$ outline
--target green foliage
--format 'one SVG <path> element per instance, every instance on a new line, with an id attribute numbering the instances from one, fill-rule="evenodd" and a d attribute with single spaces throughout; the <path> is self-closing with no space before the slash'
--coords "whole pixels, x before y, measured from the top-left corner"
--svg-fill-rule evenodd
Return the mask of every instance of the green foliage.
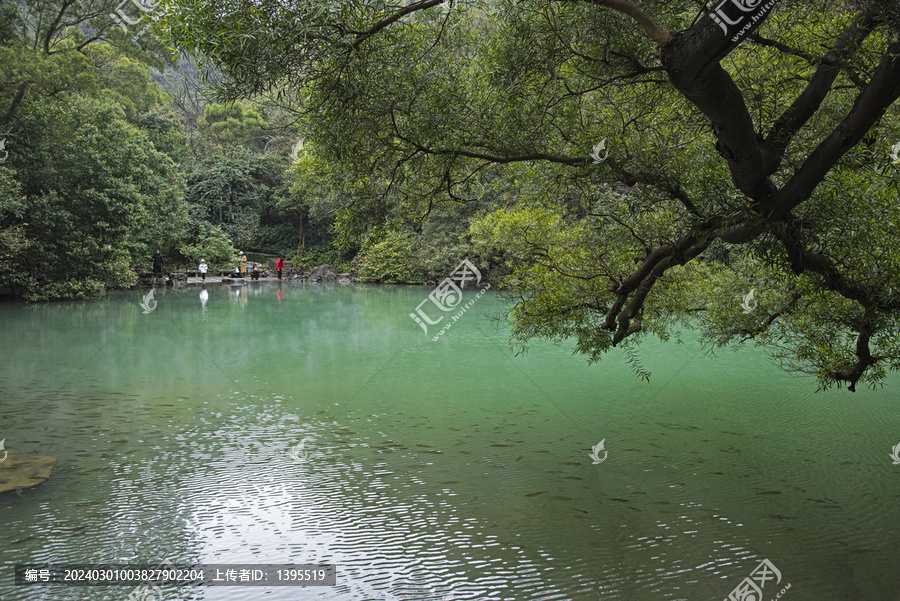
<path id="1" fill-rule="evenodd" d="M 266 266 L 268 263 L 268 258 L 264 255 L 259 253 L 249 252 L 244 254 L 248 258 L 248 263 L 259 263 L 263 266 Z"/>
<path id="2" fill-rule="evenodd" d="M 348 273 L 352 271 L 351 260 L 344 251 L 329 245 L 316 245 L 308 248 L 301 254 L 295 255 L 291 257 L 291 263 L 294 268 L 304 272 L 308 272 L 314 267 L 320 265 L 331 265 L 335 269 L 336 273 Z"/>
<path id="3" fill-rule="evenodd" d="M 198 128 L 201 134 L 214 144 L 220 146 L 239 146 L 261 151 L 264 145 L 264 129 L 267 123 L 258 112 L 239 102 L 226 105 L 216 104 L 207 104 L 202 115 L 198 121 Z"/>
<path id="4" fill-rule="evenodd" d="M 197 164 L 187 178 L 186 200 L 190 207 L 192 227 L 219 226 L 236 247 L 245 251 L 251 247 L 251 242 L 262 227 L 262 220 L 276 210 L 277 204 L 288 192 L 283 161 L 277 157 L 233 149 L 224 156 L 211 156 Z"/>
<path id="5" fill-rule="evenodd" d="M 184 93 L 176 96 L 179 115 L 174 112 L 171 98 L 155 81 L 173 81 L 148 67 L 163 68 L 159 46 L 151 31 L 134 43 L 135 28 L 123 33 L 107 16 L 119 8 L 114 0 L 65 4 L 30 0 L 0 7 L 0 125 L 0 139 L 6 138 L 10 156 L 0 167 L 0 291 L 38 300 L 69 296 L 89 297 L 108 289 L 133 285 L 137 271 L 149 269 L 151 252 L 160 247 L 168 263 L 208 261 L 228 265 L 234 250 L 231 241 L 243 248 L 291 254 L 300 246 L 297 212 L 281 206 L 288 193 L 285 159 L 260 153 L 274 136 L 265 132 L 269 116 L 280 126 L 288 120 L 278 109 L 258 110 L 242 103 L 208 104 L 198 77 L 185 77 Z M 180 174 L 185 174 L 191 186 L 186 199 Z M 189 151 L 209 158 L 195 162 Z M 188 137 L 185 126 L 202 134 Z"/>
<path id="6" fill-rule="evenodd" d="M 607 293 L 607 283 L 595 275 L 595 262 L 604 255 L 603 240 L 597 234 L 601 230 L 590 223 L 566 222 L 554 210 L 538 207 L 520 207 L 491 212 L 473 223 L 471 233 L 475 251 L 484 254 L 494 252 L 511 273 L 501 281 L 501 286 L 512 292 L 519 301 L 511 312 L 513 339 L 523 346 L 532 338 L 543 338 L 559 341 L 574 337 L 577 350 L 588 355 L 590 360 L 595 361 L 612 346 L 612 333 L 601 328 L 595 308 L 596 298 Z M 627 249 L 618 249 L 613 242 L 612 250 L 618 254 L 620 262 L 627 262 Z M 563 271 L 569 277 L 561 277 L 559 271 Z"/>
<path id="7" fill-rule="evenodd" d="M 108 93 L 126 104 L 122 106 L 130 113 L 143 110 L 133 102 L 141 96 L 140 89 L 152 96 L 155 91 L 141 76 L 142 65 L 151 64 L 162 66 L 171 53 L 150 33 L 142 36 L 140 45 L 133 42 L 135 31 L 125 32 L 108 16 L 122 6 L 115 0 L 92 0 L 88 2 L 60 2 L 53 0 L 22 0 L 0 6 L 0 79 L 4 84 L 0 89 L 0 129 L 13 122 L 19 111 L 30 103 L 50 99 L 59 99 L 66 94 L 89 94 L 96 97 Z M 113 66 L 112 71 L 105 72 L 107 66 Z"/>
<path id="8" fill-rule="evenodd" d="M 168 155 L 177 163 L 182 164 L 187 161 L 188 153 L 184 129 L 178 118 L 172 111 L 170 107 L 153 107 L 150 111 L 132 116 L 129 120 L 132 124 L 144 131 L 155 148 L 159 151 Z"/>
<path id="9" fill-rule="evenodd" d="M 277 220 L 278 216 L 274 216 L 272 225 L 266 223 L 267 219 L 263 218 L 261 226 L 257 229 L 247 246 L 263 252 L 285 256 L 293 254 L 296 250 L 299 239 L 298 227 L 289 222 Z"/>
<path id="10" fill-rule="evenodd" d="M 205 260 L 211 269 L 230 269 L 234 256 L 238 251 L 231 243 L 227 236 L 219 226 L 211 226 L 201 225 L 195 243 L 182 245 L 180 252 L 194 264 L 199 264 L 201 259 Z"/>
<path id="11" fill-rule="evenodd" d="M 413 264 L 416 272 L 423 274 L 425 281 L 434 281 L 441 280 L 449 274 L 458 266 L 462 259 L 468 258 L 477 262 L 477 258 L 473 256 L 471 245 L 464 241 L 457 235 L 446 233 L 427 235 L 423 234 L 415 237 Z"/>
<path id="12" fill-rule="evenodd" d="M 129 119 L 133 119 L 138 114 L 146 113 L 156 107 L 169 105 L 171 99 L 151 80 L 149 67 L 145 64 L 121 54 L 112 46 L 105 44 L 97 44 L 89 47 L 89 55 L 94 63 L 102 92 L 113 102 L 122 107 Z"/>
<path id="13" fill-rule="evenodd" d="M 88 278 L 89 279 L 77 280 L 71 279 L 63 281 L 50 282 L 39 286 L 26 284 L 25 300 L 34 302 L 64 299 L 88 299 L 95 298 L 103 294 L 107 288 L 103 282 Z"/>
<path id="14" fill-rule="evenodd" d="M 404 232 L 389 231 L 378 237 L 373 237 L 364 244 L 358 256 L 357 280 L 364 282 L 415 284 L 424 282 L 425 278 L 421 270 L 416 267 L 415 262 L 416 253 L 414 236 Z"/>
<path id="15" fill-rule="evenodd" d="M 481 267 L 486 267 L 485 263 L 472 247 L 467 234 L 469 223 L 468 215 L 438 207 L 433 210 L 421 223 L 420 231 L 416 234 L 414 264 L 417 270 L 423 272 L 426 281 L 439 281 L 454 271 L 461 261 L 467 258 Z M 474 205 L 468 213 L 474 214 L 476 208 Z"/>
<path id="16" fill-rule="evenodd" d="M 33 144 L 20 148 L 8 159 L 22 192 L 5 196 L 0 219 L 0 229 L 16 232 L 21 246 L 11 250 L 0 274 L 0 286 L 7 286 L 29 299 L 94 296 L 107 289 L 132 286 L 136 280 L 135 270 L 142 267 L 150 254 L 150 246 L 171 249 L 180 238 L 185 213 L 181 201 L 181 190 L 170 158 L 156 150 L 144 133 L 127 121 L 123 109 L 107 100 L 74 96 L 63 102 L 47 102 L 22 109 L 21 120 Z M 27 206 L 27 225 L 23 224 L 25 212 L 16 206 Z"/>
<path id="17" fill-rule="evenodd" d="M 7 166 L 0 165 L 0 223 L 4 224 L 0 232 L 0 281 L 2 285 L 14 289 L 22 289 L 28 284 L 28 277 L 23 273 L 18 273 L 11 267 L 18 257 L 22 256 L 27 251 L 29 243 L 26 233 L 27 224 L 25 217 L 27 211 L 26 198 L 21 190 L 21 186 L 14 176 L 14 171 Z"/>
<path id="18" fill-rule="evenodd" d="M 49 54 L 18 44 L 0 45 L 0 79 L 5 83 L 0 89 L 0 107 L 4 107 L 1 113 L 14 106 L 14 99 L 24 85 L 26 92 L 24 98 L 38 102 L 45 99 L 50 99 L 64 93 L 92 93 L 98 90 L 99 79 L 94 66 L 90 58 L 74 50 L 72 42 L 64 42 L 60 52 Z M 16 129 L 9 133 L 16 133 L 15 139 L 20 138 Z M 3 126 L 5 131 L 12 123 Z"/>

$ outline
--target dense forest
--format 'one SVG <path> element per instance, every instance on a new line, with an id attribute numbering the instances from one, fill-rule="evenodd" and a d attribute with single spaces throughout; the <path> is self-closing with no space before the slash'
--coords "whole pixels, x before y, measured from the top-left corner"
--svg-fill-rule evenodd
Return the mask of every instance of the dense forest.
<path id="1" fill-rule="evenodd" d="M 151 28 L 131 15 L 117 24 L 115 16 L 124 4 L 79 2 L 4 2 L 0 19 L 0 136 L 4 142 L 0 170 L 0 292 L 30 300 L 86 298 L 136 284 L 138 272 L 149 270 L 152 253 L 160 248 L 168 267 L 196 265 L 202 257 L 215 268 L 229 268 L 238 250 L 285 256 L 301 271 L 327 262 L 340 271 L 354 270 L 363 281 L 421 283 L 441 273 L 456 258 L 471 251 L 460 239 L 468 227 L 465 219 L 435 216 L 426 227 L 390 232 L 374 231 L 337 245 L 334 208 L 326 195 L 297 188 L 304 144 L 295 126 L 296 116 L 268 98 L 215 102 L 216 71 L 202 74 L 191 56 L 175 57 Z"/>
<path id="2" fill-rule="evenodd" d="M 738 0 L 709 3 L 684 0 L 474 1 L 415 0 L 404 2 L 225 0 L 176 0 L 155 5 L 84 0 L 4 3 L 0 23 L 0 132 L 8 154 L 0 165 L 0 288 L 30 300 L 90 296 L 132 284 L 156 247 L 173 263 L 228 263 L 236 250 L 287 255 L 301 270 L 325 262 L 369 282 L 418 283 L 438 279 L 468 257 L 509 295 L 513 342 L 525 346 L 530 338 L 569 339 L 593 361 L 616 346 L 631 354 L 647 335 L 673 340 L 688 322 L 713 346 L 763 344 L 782 367 L 815 376 L 821 386 L 877 384 L 900 365 L 900 205 L 897 201 L 899 168 L 900 8 L 887 0 L 818 2 Z M 634 354 L 634 371 L 646 375 Z"/>

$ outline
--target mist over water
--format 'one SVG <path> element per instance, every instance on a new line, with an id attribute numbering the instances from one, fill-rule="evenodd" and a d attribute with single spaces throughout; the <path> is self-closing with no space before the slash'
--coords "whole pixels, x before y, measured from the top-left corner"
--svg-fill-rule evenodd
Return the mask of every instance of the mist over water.
<path id="1" fill-rule="evenodd" d="M 536 341 L 525 355 L 509 351 L 507 325 L 486 318 L 504 309 L 492 292 L 482 296 L 436 341 L 409 317 L 431 289 L 350 285 L 303 285 L 284 282 L 155 291 L 156 307 L 146 315 L 140 305 L 144 291 L 120 292 L 92 302 L 0 305 L 0 332 L 5 352 L 0 367 L 0 437 L 13 452 L 57 456 L 52 478 L 35 488 L 0 495 L 0 600 L 125 600 L 131 587 L 14 586 L 13 566 L 18 563 L 337 563 L 336 587 L 164 587 L 164 600 L 438 600 L 442 599 L 639 601 L 723 599 L 767 557 L 783 578 L 764 587 L 767 600 L 791 583 L 782 600 L 900 600 L 900 465 L 891 465 L 890 448 L 900 442 L 900 380 L 893 376 L 882 390 L 815 392 L 815 382 L 781 372 L 756 348 L 707 354 L 685 333 L 686 344 L 647 342 L 638 351 L 653 379 L 646 384 L 633 375 L 620 351 L 591 366 L 568 346 Z M 595 465 L 588 453 L 603 439 L 608 456 Z M 466 290 L 464 304 L 478 293 Z"/>

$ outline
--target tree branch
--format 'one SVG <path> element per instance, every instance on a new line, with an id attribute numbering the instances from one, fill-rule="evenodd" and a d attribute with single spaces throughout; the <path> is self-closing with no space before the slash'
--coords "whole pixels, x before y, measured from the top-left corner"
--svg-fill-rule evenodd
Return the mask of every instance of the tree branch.
<path id="1" fill-rule="evenodd" d="M 16 93 L 7 112 L 0 116 L 0 126 L 4 125 L 12 119 L 21 104 L 28 87 L 27 83 L 21 83 Z"/>
<path id="2" fill-rule="evenodd" d="M 356 38 L 352 46 L 353 49 L 358 49 L 365 40 L 391 25 L 406 16 L 415 12 L 443 4 L 446 0 L 423 0 L 407 6 L 395 13 L 375 23 L 366 31 L 357 33 Z"/>
<path id="3" fill-rule="evenodd" d="M 840 159 L 862 139 L 865 135 L 881 118 L 888 107 L 900 97 L 900 43 L 893 43 L 888 48 L 879 66 L 867 87 L 860 94 L 844 120 L 820 143 L 790 180 L 775 194 L 759 204 L 759 210 L 765 216 L 786 221 L 790 220 L 790 211 L 809 198 L 816 187 Z"/>
<path id="4" fill-rule="evenodd" d="M 591 160 L 587 157 L 569 157 L 538 152 L 516 155 L 505 156 L 494 154 L 457 149 L 435 149 L 421 144 L 401 134 L 398 125 L 392 115 L 393 127 L 397 137 L 422 153 L 433 155 L 470 158 L 498 164 L 509 164 L 518 162 L 543 161 L 574 166 L 587 166 Z"/>
<path id="5" fill-rule="evenodd" d="M 788 145 L 795 134 L 817 111 L 844 65 L 845 60 L 853 53 L 871 32 L 877 19 L 874 11 L 870 8 L 859 13 L 841 34 L 832 49 L 828 51 L 822 59 L 815 73 L 804 90 L 785 112 L 776 120 L 765 142 L 770 152 L 768 174 L 774 173 L 780 164 Z"/>
<path id="6" fill-rule="evenodd" d="M 658 279 L 671 267 L 685 264 L 698 256 L 707 248 L 715 237 L 708 234 L 702 237 L 686 236 L 674 244 L 664 245 L 649 255 L 640 269 L 624 281 L 612 307 L 608 313 L 604 327 L 612 331 L 614 318 L 616 331 L 613 338 L 613 345 L 617 344 L 627 337 L 641 330 L 638 323 L 636 329 L 630 321 L 639 315 L 646 298 Z M 629 287 L 633 292 L 631 299 L 625 306 Z M 646 274 L 641 277 L 634 277 L 641 273 Z"/>
<path id="7" fill-rule="evenodd" d="M 658 26 L 648 14 L 644 10 L 628 1 L 622 0 L 556 0 L 558 1 L 583 2 L 608 8 L 626 15 L 635 20 L 649 38 L 660 46 L 664 46 L 673 40 L 673 36 L 668 32 Z"/>
<path id="8" fill-rule="evenodd" d="M 816 58 L 811 54 L 805 51 L 791 47 L 779 41 L 765 38 L 755 33 L 747 36 L 747 39 L 758 45 L 774 48 L 785 54 L 796 56 L 801 58 L 812 64 L 816 63 Z"/>
<path id="9" fill-rule="evenodd" d="M 794 292 L 788 302 L 780 309 L 770 314 L 763 323 L 751 329 L 744 328 L 737 332 L 744 336 L 741 342 L 754 339 L 759 335 L 767 331 L 776 320 L 782 316 L 791 312 L 798 301 L 802 298 L 801 294 Z"/>
<path id="10" fill-rule="evenodd" d="M 709 18 L 705 18 L 692 28 L 681 33 L 661 50 L 661 59 L 673 86 L 711 121 L 717 140 L 716 148 L 727 163 L 733 184 L 749 198 L 759 200 L 771 195 L 776 188 L 769 178 L 761 146 L 741 91 L 719 62 L 737 43 L 723 34 L 722 29 Z M 750 25 L 757 28 L 764 17 Z"/>
<path id="11" fill-rule="evenodd" d="M 873 356 L 869 347 L 869 343 L 873 329 L 871 323 L 867 322 L 860 330 L 858 335 L 855 353 L 857 357 L 857 361 L 853 365 L 832 374 L 835 380 L 848 382 L 848 390 L 855 393 L 856 384 L 868 368 L 876 364 L 880 359 Z"/>

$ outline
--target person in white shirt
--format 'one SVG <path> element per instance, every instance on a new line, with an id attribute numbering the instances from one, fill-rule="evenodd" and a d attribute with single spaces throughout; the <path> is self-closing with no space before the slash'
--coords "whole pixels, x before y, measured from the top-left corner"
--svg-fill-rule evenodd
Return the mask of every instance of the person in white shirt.
<path id="1" fill-rule="evenodd" d="M 208 269 L 208 265 L 206 263 L 204 259 L 201 259 L 198 269 L 202 278 L 203 282 L 205 282 L 206 274 Z"/>

